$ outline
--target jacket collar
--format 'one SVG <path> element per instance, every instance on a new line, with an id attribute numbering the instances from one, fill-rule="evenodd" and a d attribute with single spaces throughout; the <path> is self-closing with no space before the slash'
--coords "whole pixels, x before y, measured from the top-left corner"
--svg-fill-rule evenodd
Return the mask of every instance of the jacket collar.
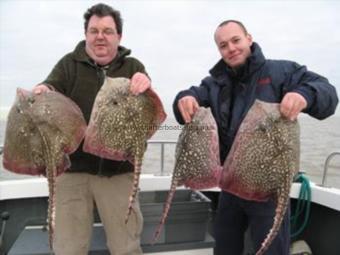
<path id="1" fill-rule="evenodd" d="M 89 63 L 89 64 L 94 66 L 96 65 L 93 60 L 89 57 L 85 50 L 85 40 L 84 40 L 80 42 L 79 42 L 72 54 L 73 57 L 76 61 Z M 122 46 L 118 46 L 118 53 L 117 55 L 109 65 L 109 66 L 117 64 L 123 59 L 131 53 L 131 50 L 128 49 Z"/>
<path id="2" fill-rule="evenodd" d="M 244 80 L 262 66 L 265 62 L 265 58 L 260 47 L 257 43 L 253 42 L 252 46 L 251 47 L 251 55 L 247 58 L 246 63 L 236 70 L 236 71 L 232 69 L 225 63 L 223 59 L 219 60 L 215 66 L 210 70 L 210 74 L 215 78 L 219 80 L 224 80 L 228 77 L 235 79 Z"/>

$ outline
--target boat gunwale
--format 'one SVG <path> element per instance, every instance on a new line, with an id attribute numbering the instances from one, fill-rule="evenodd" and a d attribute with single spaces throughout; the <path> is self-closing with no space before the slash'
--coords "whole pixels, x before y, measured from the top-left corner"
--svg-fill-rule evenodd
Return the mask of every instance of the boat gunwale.
<path id="1" fill-rule="evenodd" d="M 0 201 L 6 200 L 31 198 L 40 197 L 48 197 L 48 187 L 46 178 L 38 177 L 34 178 L 11 180 L 4 180 L 0 181 Z M 311 182 L 310 185 L 312 192 L 311 201 L 318 204 L 340 211 L 340 189 L 331 187 L 324 187 Z M 142 174 L 140 181 L 140 191 L 147 191 L 168 190 L 170 186 L 172 175 L 167 175 Z M 299 197 L 299 193 L 301 185 L 300 183 L 293 183 L 290 193 L 290 197 L 295 199 Z M 200 191 L 214 191 L 219 192 L 220 188 L 214 188 L 210 189 L 205 189 Z M 178 187 L 178 189 L 184 189 L 183 185 L 182 187 Z"/>

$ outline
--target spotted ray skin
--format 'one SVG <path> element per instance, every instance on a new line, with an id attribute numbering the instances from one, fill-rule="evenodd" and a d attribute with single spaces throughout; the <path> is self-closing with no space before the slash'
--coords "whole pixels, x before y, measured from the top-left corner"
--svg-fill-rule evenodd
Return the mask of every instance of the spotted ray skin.
<path id="1" fill-rule="evenodd" d="M 162 227 L 166 220 L 171 204 L 177 186 L 185 186 L 192 189 L 204 189 L 218 186 L 222 168 L 220 164 L 218 135 L 217 126 L 214 118 L 209 108 L 200 107 L 196 112 L 191 122 L 185 125 L 179 136 L 176 148 L 175 157 L 175 163 L 170 190 L 165 204 L 163 213 L 159 224 L 154 236 L 153 243 L 157 240 L 161 232 Z"/>
<path id="2" fill-rule="evenodd" d="M 266 251 L 277 234 L 280 227 L 288 206 L 290 189 L 294 176 L 299 170 L 300 141 L 299 134 L 299 126 L 297 121 L 290 121 L 282 117 L 279 110 L 279 104 L 261 102 L 263 101 L 256 100 L 241 124 L 232 147 L 225 161 L 220 186 L 224 190 L 230 192 L 240 197 L 248 200 L 265 201 L 271 198 L 276 199 L 277 203 L 273 225 L 267 236 L 261 246 L 255 255 L 261 255 Z"/>
<path id="3" fill-rule="evenodd" d="M 147 140 L 156 132 L 160 124 L 165 120 L 166 116 L 161 102 L 157 95 L 150 89 L 143 93 L 136 96 L 130 93 L 129 89 L 130 85 L 130 80 L 126 78 L 107 78 L 96 97 L 88 128 L 86 132 L 83 150 L 98 156 L 114 160 L 128 160 L 134 164 L 134 180 L 132 190 L 129 199 L 129 204 L 125 222 L 127 222 L 132 209 L 132 205 L 135 201 L 138 189 L 142 162 L 144 153 L 146 149 Z"/>
<path id="4" fill-rule="evenodd" d="M 56 177 L 64 172 L 70 165 L 68 155 L 76 150 L 84 136 L 86 127 L 86 123 L 80 110 L 76 104 L 58 92 L 45 92 L 40 95 L 36 95 L 22 89 L 18 89 L 16 100 L 8 115 L 5 138 L 3 161 L 4 168 L 20 174 L 39 175 L 47 176 L 49 191 L 48 221 L 49 229 L 49 240 L 51 249 L 53 249 L 53 238 L 55 219 L 55 201 Z"/>

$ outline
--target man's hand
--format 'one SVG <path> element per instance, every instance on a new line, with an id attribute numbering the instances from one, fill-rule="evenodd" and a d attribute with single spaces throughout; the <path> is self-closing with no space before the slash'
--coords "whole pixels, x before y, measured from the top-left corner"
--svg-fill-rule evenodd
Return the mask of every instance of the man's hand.
<path id="1" fill-rule="evenodd" d="M 137 95 L 144 92 L 145 91 L 149 88 L 151 87 L 151 82 L 147 75 L 143 73 L 138 72 L 134 74 L 131 79 L 131 83 L 130 90 L 132 94 Z"/>
<path id="2" fill-rule="evenodd" d="M 292 121 L 297 119 L 298 114 L 304 109 L 307 107 L 307 102 L 305 98 L 301 95 L 299 93 L 293 92 L 288 92 L 283 98 L 280 105 L 280 111 L 282 115 Z"/>
<path id="3" fill-rule="evenodd" d="M 184 119 L 185 123 L 190 123 L 192 119 L 192 117 L 199 107 L 199 105 L 196 99 L 192 96 L 185 96 L 178 101 L 178 108 L 181 114 L 183 119 Z"/>
<path id="4" fill-rule="evenodd" d="M 35 86 L 32 90 L 33 93 L 38 95 L 46 91 L 51 91 L 51 89 L 47 86 L 43 84 L 38 84 L 40 85 Z"/>

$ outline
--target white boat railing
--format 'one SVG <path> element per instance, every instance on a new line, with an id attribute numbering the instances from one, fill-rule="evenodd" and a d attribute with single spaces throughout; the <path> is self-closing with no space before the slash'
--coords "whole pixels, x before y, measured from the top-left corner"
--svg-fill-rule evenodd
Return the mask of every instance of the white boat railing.
<path id="1" fill-rule="evenodd" d="M 329 163 L 331 160 L 333 158 L 338 155 L 339 156 L 340 156 L 340 152 L 334 152 L 330 154 L 326 159 L 324 166 L 323 176 L 321 186 L 326 187 L 326 183 L 327 175 L 328 171 Z"/>
<path id="2" fill-rule="evenodd" d="M 161 148 L 160 166 L 160 170 L 159 174 L 157 172 L 156 175 L 162 175 L 161 176 L 165 175 L 164 167 L 165 151 L 165 145 L 168 144 L 175 144 L 178 142 L 174 140 L 151 140 L 147 142 L 149 143 L 147 144 L 160 144 Z"/>
<path id="3" fill-rule="evenodd" d="M 159 144 L 160 146 L 160 153 L 161 151 L 160 160 L 160 171 L 154 175 L 158 175 L 162 176 L 165 175 L 165 164 L 164 166 L 165 158 L 165 145 L 172 144 L 172 145 L 177 143 L 177 141 L 175 140 L 150 140 L 149 139 L 148 144 Z M 320 186 L 326 187 L 326 185 L 328 170 L 329 164 L 331 160 L 332 159 L 336 156 L 340 156 L 340 152 L 333 152 L 326 158 L 324 166 L 322 181 Z M 3 146 L 0 146 L 0 156 L 2 156 L 3 150 Z"/>
<path id="4" fill-rule="evenodd" d="M 161 176 L 166 175 L 165 172 L 165 149 L 166 145 L 174 145 L 178 142 L 175 140 L 150 140 L 149 139 L 148 144 L 160 145 L 160 154 L 161 152 L 160 159 L 160 169 L 158 173 L 157 171 L 155 175 L 159 175 Z M 0 146 L 0 156 L 2 155 L 3 151 L 3 146 Z"/>

